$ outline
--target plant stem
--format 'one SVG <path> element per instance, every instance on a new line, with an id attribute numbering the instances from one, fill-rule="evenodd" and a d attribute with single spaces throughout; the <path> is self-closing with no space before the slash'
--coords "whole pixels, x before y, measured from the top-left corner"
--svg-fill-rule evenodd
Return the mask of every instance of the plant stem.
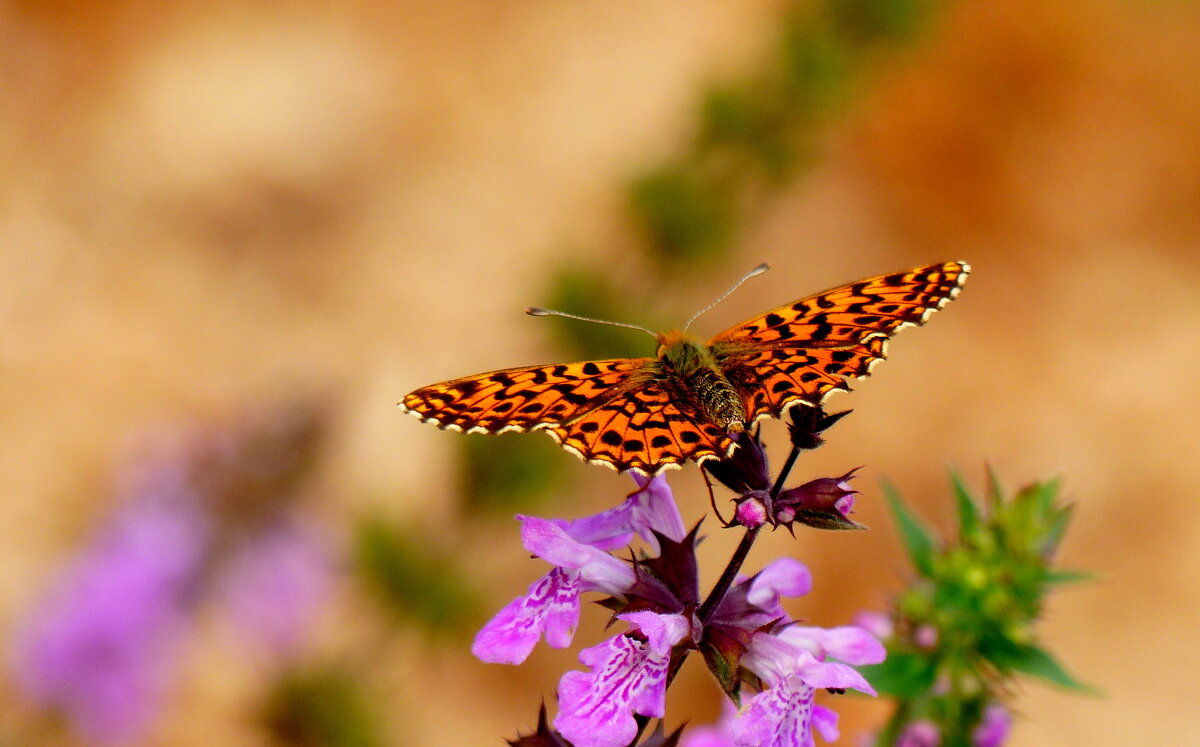
<path id="1" fill-rule="evenodd" d="M 747 530 L 718 581 L 699 609 L 697 615 L 701 625 L 708 625 L 716 608 L 723 599 L 732 585 L 762 527 L 761 525 Z M 793 446 L 786 461 L 768 495 L 768 510 L 780 493 L 787 478 L 799 455 L 799 448 Z"/>
<path id="2" fill-rule="evenodd" d="M 697 617 L 702 627 L 709 623 L 717 607 L 727 594 L 749 553 L 763 525 L 747 529 L 734 553 L 718 581 L 697 611 Z M 800 448 L 793 446 L 768 495 L 768 507 L 772 504 L 782 490 L 784 484 L 800 453 Z M 670 686 L 690 651 L 684 647 L 674 652 L 666 678 L 666 688 Z M 651 718 L 636 714 L 637 731 L 630 745 L 636 745 Z"/>

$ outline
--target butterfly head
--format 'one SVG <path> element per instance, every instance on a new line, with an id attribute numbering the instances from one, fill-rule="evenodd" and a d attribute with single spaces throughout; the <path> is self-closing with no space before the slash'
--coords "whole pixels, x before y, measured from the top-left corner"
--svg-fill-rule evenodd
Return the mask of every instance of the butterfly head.
<path id="1" fill-rule="evenodd" d="M 709 362 L 710 357 L 706 348 L 700 341 L 684 331 L 673 329 L 656 335 L 659 342 L 656 356 L 670 363 L 675 370 L 681 372 L 688 372 Z"/>

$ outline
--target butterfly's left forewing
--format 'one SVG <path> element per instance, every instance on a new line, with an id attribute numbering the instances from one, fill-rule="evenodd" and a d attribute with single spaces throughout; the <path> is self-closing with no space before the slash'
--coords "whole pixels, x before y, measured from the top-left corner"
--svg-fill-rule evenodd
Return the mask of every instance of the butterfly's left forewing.
<path id="1" fill-rule="evenodd" d="M 654 359 L 637 358 L 513 368 L 466 377 L 424 387 L 405 396 L 400 404 L 403 409 L 425 421 L 446 429 L 470 432 L 499 433 L 512 430 L 521 431 L 556 427 L 568 422 L 637 386 Z"/>
<path id="2" fill-rule="evenodd" d="M 949 262 L 863 280 L 808 297 L 773 310 L 723 332 L 711 340 L 709 346 L 723 373 L 741 394 L 750 420 L 765 416 L 780 417 L 787 407 L 798 402 L 817 406 L 830 391 L 849 389 L 848 378 L 865 378 L 875 362 L 885 357 L 887 340 L 902 327 L 922 324 L 931 314 L 957 295 L 970 270 L 964 262 Z"/>
<path id="3" fill-rule="evenodd" d="M 547 430 L 564 448 L 589 462 L 607 465 L 620 471 L 631 470 L 649 475 L 687 461 L 728 455 L 733 440 L 698 413 L 675 379 L 661 376 L 656 359 L 638 358 L 516 368 L 476 375 L 424 387 L 405 396 L 400 404 L 408 412 L 439 427 L 466 432 L 500 433 L 512 430 Z"/>

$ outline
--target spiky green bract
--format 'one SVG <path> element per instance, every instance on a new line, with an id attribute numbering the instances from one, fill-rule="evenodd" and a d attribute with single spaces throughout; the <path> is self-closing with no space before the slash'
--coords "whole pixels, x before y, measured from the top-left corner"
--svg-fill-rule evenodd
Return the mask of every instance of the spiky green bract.
<path id="1" fill-rule="evenodd" d="M 898 530 L 915 573 L 907 589 L 895 598 L 891 615 L 894 633 L 887 645 L 889 652 L 886 662 L 862 671 L 879 691 L 894 696 L 898 710 L 878 738 L 877 745 L 891 745 L 908 724 L 923 720 L 937 725 L 943 746 L 970 745 L 988 707 L 1000 703 L 1016 675 L 1030 675 L 1069 689 L 1085 692 L 1089 689 L 1069 674 L 1037 641 L 1035 628 L 1048 592 L 1057 584 L 1084 579 L 1083 574 L 1053 569 L 1051 564 L 1069 523 L 1071 508 L 1060 502 L 1058 480 L 1030 484 L 1010 495 L 1005 492 L 995 474 L 989 471 L 986 497 L 978 499 L 957 474 L 950 474 L 959 523 L 952 539 L 942 540 L 907 507 L 893 486 L 885 486 Z"/>

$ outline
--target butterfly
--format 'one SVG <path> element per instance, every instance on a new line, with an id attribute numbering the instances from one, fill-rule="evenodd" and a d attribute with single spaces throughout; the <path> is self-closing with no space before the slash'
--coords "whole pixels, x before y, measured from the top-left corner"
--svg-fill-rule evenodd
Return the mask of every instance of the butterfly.
<path id="1" fill-rule="evenodd" d="M 971 268 L 964 262 L 947 262 L 861 280 L 788 303 L 726 330 L 705 343 L 679 329 L 655 334 L 659 344 L 655 357 L 615 359 L 512 368 L 464 377 L 420 388 L 402 398 L 401 409 L 440 428 L 469 433 L 545 430 L 566 450 L 589 462 L 649 476 L 687 462 L 729 457 L 737 434 L 762 417 L 781 417 L 794 405 L 819 406 L 830 392 L 850 389 L 849 378 L 865 379 L 874 364 L 885 357 L 888 339 L 905 326 L 920 325 L 958 294 Z M 766 269 L 763 264 L 717 300 L 723 299 L 744 280 Z M 559 313 L 530 309 L 534 315 Z"/>

